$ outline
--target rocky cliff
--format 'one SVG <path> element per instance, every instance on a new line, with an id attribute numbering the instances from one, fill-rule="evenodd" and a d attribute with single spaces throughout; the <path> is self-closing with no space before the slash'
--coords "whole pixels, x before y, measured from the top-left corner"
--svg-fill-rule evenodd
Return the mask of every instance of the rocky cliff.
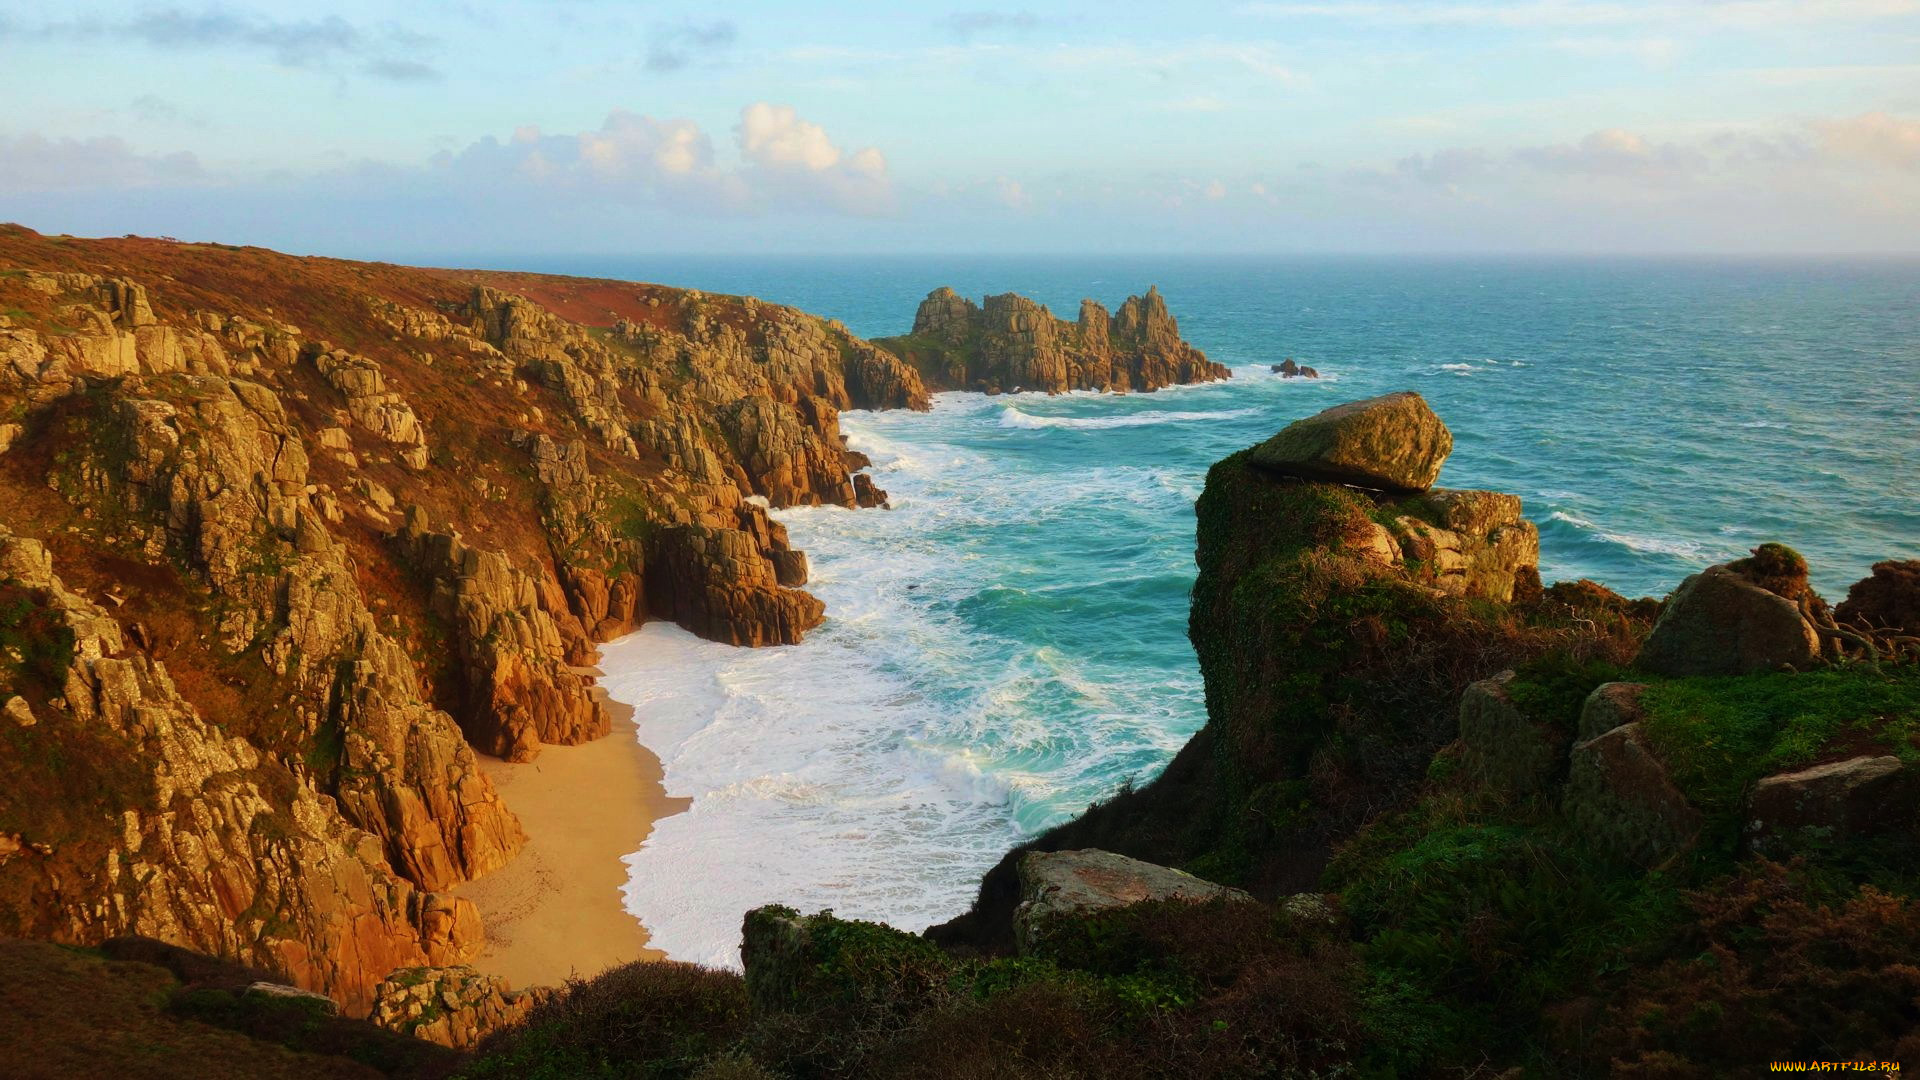
<path id="1" fill-rule="evenodd" d="M 1177 324 L 1156 289 L 1150 287 L 1145 296 L 1130 296 L 1115 314 L 1091 299 L 1083 300 L 1077 321 L 1064 321 L 1033 300 L 1011 293 L 989 296 L 979 305 L 944 286 L 929 294 L 919 306 L 911 334 L 875 342 L 910 362 L 927 386 L 937 390 L 974 390 L 997 393 L 1026 390 L 1058 393 L 1072 390 L 1149 391 L 1172 385 L 1230 378 L 1229 371 L 1180 338 Z"/>
<path id="2" fill-rule="evenodd" d="M 1147 880 L 1185 880 L 1151 868 L 1119 875 L 1085 858 L 1093 847 L 1243 888 L 1267 908 L 1237 932 L 1224 905 L 1177 929 L 1167 913 L 1101 917 L 1094 948 L 1062 957 L 1091 971 L 1193 975 L 1203 1001 L 1166 1010 L 1164 1039 L 1187 1051 L 1176 1027 L 1204 1009 L 1207 979 L 1280 925 L 1313 967 L 1234 983 L 1232 992 L 1275 996 L 1264 1016 L 1294 1015 L 1309 1000 L 1324 1008 L 1298 1043 L 1254 1049 L 1219 1075 L 1273 1075 L 1291 1050 L 1359 1025 L 1339 1067 L 1365 1075 L 1719 1076 L 1768 1060 L 1920 1058 L 1920 1012 L 1903 972 L 1920 934 L 1920 657 L 1914 563 L 1883 563 L 1832 610 L 1811 589 L 1806 561 L 1779 543 L 1690 577 L 1663 602 L 1626 600 L 1591 582 L 1539 585 L 1536 534 L 1511 495 L 1432 488 L 1453 440 L 1416 394 L 1398 394 L 1327 410 L 1213 466 L 1200 502 L 1190 635 L 1205 679 L 1208 722 L 1161 775 L 1018 848 L 988 874 L 972 912 L 927 934 L 959 955 L 1010 953 L 1032 942 L 1031 913 L 1092 883 L 1126 903 L 1150 896 Z M 1299 917 L 1323 910 L 1348 953 L 1315 951 Z M 1052 882 L 1034 872 L 1041 859 L 1076 868 L 1082 882 Z"/>
<path id="3" fill-rule="evenodd" d="M 925 408 L 927 392 L 911 367 L 833 323 L 753 300 L 624 283 L 410 269 L 151 240 L 85 241 L 0 227 L 0 735 L 7 741 L 0 792 L 0 932 L 86 944 L 133 932 L 236 958 L 327 993 L 364 1015 L 390 971 L 454 967 L 478 953 L 482 932 L 472 907 L 442 891 L 500 866 L 524 843 L 519 825 L 477 766 L 475 750 L 516 761 L 606 733 L 609 721 L 583 669 L 601 642 L 657 617 L 739 645 L 795 642 L 823 616 L 820 602 L 803 591 L 807 563 L 765 508 L 803 504 L 872 505 L 883 500 L 838 432 L 840 408 Z"/>

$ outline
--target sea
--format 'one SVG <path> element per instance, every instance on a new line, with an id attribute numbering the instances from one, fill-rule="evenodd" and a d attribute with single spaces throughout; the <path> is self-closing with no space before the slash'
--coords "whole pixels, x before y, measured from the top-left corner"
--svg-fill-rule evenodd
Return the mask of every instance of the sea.
<path id="1" fill-rule="evenodd" d="M 971 296 L 1018 290 L 1072 318 L 1083 296 L 1109 305 L 1157 284 L 1189 341 L 1234 371 L 1230 381 L 1131 395 L 937 394 L 932 412 L 845 413 L 841 424 L 892 498 L 892 510 L 794 509 L 776 514 L 807 554 L 828 621 L 798 646 L 750 650 L 717 645 L 658 622 L 604 649 L 608 690 L 636 706 L 641 740 L 662 758 L 668 792 L 693 799 L 628 858 L 627 904 L 671 958 L 736 967 L 742 912 L 772 902 L 919 929 L 965 910 L 983 872 L 1013 844 L 1158 771 L 1205 720 L 1201 679 L 1186 634 L 1196 499 L 1210 464 L 1304 416 L 1342 402 L 1401 389 L 1422 392 L 1456 435 L 1442 485 L 1516 492 L 1540 530 L 1545 579 L 1592 578 L 1630 596 L 1665 594 L 1687 574 L 1775 539 L 1802 550 L 1824 595 L 1836 600 L 1879 559 L 1920 557 L 1920 261 L 1808 259 L 906 258 L 517 258 L 519 268 L 649 281 L 752 296 L 840 319 L 864 337 L 907 332 L 920 298 L 942 284 Z M 1269 367 L 1289 357 L 1320 370 L 1319 380 L 1278 378 Z"/>

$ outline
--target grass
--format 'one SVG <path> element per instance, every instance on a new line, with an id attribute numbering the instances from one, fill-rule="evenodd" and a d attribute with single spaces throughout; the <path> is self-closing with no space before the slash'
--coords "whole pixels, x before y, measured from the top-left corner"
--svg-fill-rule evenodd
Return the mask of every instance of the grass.
<path id="1" fill-rule="evenodd" d="M 42 942 L 0 941 L 0 1012 L 9 1018 L 0 1027 L 0 1070 L 12 1080 L 57 1080 L 85 1076 L 146 1080 L 190 1076 L 207 1080 L 374 1080 L 385 1075 L 431 1076 L 450 1055 L 446 1051 L 356 1022 L 323 1017 L 310 1004 L 240 994 L 232 990 L 191 989 L 160 963 L 110 959 L 95 950 L 72 949 Z"/>
<path id="2" fill-rule="evenodd" d="M 1587 697 L 1600 685 L 1622 679 L 1626 674 L 1625 668 L 1605 660 L 1577 660 L 1563 651 L 1554 651 L 1519 666 L 1505 690 L 1513 704 L 1535 719 L 1571 731 L 1576 727 L 1581 709 Z"/>
<path id="3" fill-rule="evenodd" d="M 1862 665 L 1797 674 L 1779 673 L 1683 679 L 1654 683 L 1642 698 L 1648 732 L 1682 790 L 1707 813 L 1733 812 L 1753 783 L 1767 775 L 1857 753 L 1893 754 L 1908 762 L 1920 761 L 1920 667 L 1909 665 L 1881 670 Z"/>

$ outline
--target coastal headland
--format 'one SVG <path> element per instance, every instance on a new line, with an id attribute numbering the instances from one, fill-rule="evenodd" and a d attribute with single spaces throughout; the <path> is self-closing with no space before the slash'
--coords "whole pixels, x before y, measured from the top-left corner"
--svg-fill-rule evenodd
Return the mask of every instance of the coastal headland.
<path id="1" fill-rule="evenodd" d="M 621 862 L 671 804 L 630 724 L 595 685 L 596 647 L 656 618 L 739 647 L 794 643 L 823 619 L 822 603 L 805 591 L 808 564 L 767 509 L 800 505 L 880 506 L 886 499 L 837 428 L 840 409 L 926 409 L 930 385 L 911 364 L 832 321 L 754 299 L 625 282 L 355 263 L 161 239 L 87 240 L 0 226 L 0 594 L 5 609 L 7 748 L 13 779 L 0 794 L 0 933 L 87 945 L 130 933 L 230 958 L 402 1029 L 463 1043 L 531 1006 L 526 989 L 649 955 L 641 925 L 620 907 Z M 1152 290 L 1126 303 L 1108 358 L 1136 389 L 1220 373 L 1180 339 Z"/>

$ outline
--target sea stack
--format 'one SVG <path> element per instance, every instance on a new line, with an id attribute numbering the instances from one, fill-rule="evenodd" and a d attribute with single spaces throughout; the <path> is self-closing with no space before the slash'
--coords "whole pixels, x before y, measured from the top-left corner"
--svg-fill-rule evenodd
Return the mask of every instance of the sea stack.
<path id="1" fill-rule="evenodd" d="M 1178 325 L 1155 287 L 1142 296 L 1130 296 L 1114 314 L 1092 299 L 1082 301 L 1076 322 L 1057 318 L 1045 306 L 1015 292 L 988 296 L 978 305 L 946 286 L 934 290 L 918 305 L 912 334 L 873 341 L 911 364 L 931 390 L 975 390 L 990 393 L 1033 391 L 1059 393 L 1072 390 L 1149 391 L 1172 385 L 1227 379 L 1231 372 L 1179 337 Z"/>

